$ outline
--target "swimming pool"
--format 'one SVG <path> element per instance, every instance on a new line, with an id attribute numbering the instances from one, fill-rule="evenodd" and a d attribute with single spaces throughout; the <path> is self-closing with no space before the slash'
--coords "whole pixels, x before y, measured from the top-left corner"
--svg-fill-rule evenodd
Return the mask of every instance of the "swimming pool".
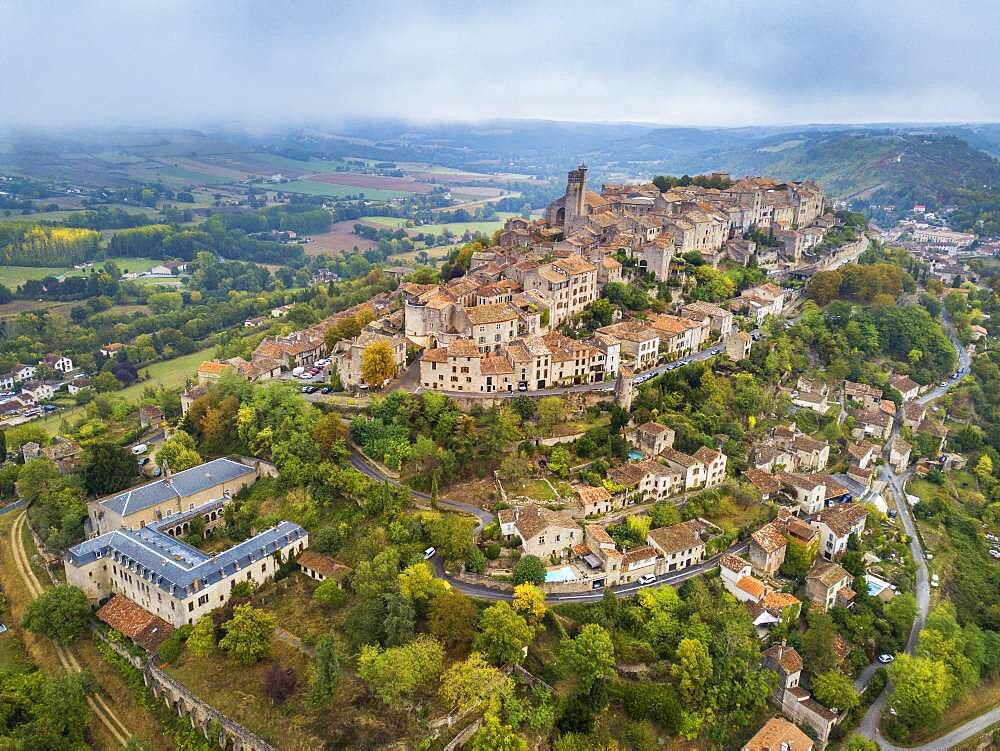
<path id="1" fill-rule="evenodd" d="M 562 568 L 546 571 L 545 582 L 550 583 L 573 581 L 577 578 L 572 568 L 568 566 L 560 567 Z"/>
<path id="2" fill-rule="evenodd" d="M 643 456 L 642 452 L 634 449 L 629 451 L 628 457 L 630 461 L 635 461 L 642 460 Z"/>
<path id="3" fill-rule="evenodd" d="M 865 579 L 867 583 L 869 596 L 876 597 L 885 589 L 890 586 L 889 583 L 879 578 L 872 575 L 866 574 Z"/>

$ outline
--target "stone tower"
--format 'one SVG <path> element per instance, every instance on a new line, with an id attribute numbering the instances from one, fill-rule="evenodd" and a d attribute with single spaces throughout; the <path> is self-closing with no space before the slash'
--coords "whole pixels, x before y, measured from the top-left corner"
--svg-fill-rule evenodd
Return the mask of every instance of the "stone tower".
<path id="1" fill-rule="evenodd" d="M 614 391 L 615 401 L 617 405 L 626 412 L 630 412 L 635 392 L 632 368 L 620 363 Z"/>
<path id="2" fill-rule="evenodd" d="M 582 218 L 586 216 L 586 208 L 585 199 L 587 166 L 581 163 L 577 169 L 569 171 L 564 205 L 565 211 L 565 225 L 569 230 Z"/>

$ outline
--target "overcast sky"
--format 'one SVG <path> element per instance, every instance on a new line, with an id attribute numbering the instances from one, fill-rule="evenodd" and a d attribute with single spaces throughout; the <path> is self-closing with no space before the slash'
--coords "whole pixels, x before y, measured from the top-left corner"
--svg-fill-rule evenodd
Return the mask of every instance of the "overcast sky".
<path id="1" fill-rule="evenodd" d="M 223 122 L 256 125 L 329 121 L 351 116 L 388 116 L 419 120 L 480 120 L 503 117 L 720 125 L 829 122 L 1000 121 L 1000 0 L 862 0 L 659 1 L 646 3 L 596 1 L 422 3 L 308 1 L 144 0 L 0 0 L 0 125 L 210 124 Z"/>

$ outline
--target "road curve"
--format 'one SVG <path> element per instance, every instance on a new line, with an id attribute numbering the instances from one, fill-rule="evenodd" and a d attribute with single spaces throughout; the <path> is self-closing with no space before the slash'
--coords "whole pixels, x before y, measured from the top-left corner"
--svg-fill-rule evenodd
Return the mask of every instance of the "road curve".
<path id="1" fill-rule="evenodd" d="M 45 589 L 31 568 L 29 559 L 22 542 L 22 529 L 26 519 L 26 512 L 22 511 L 11 526 L 10 537 L 10 544 L 15 565 L 24 583 L 29 596 L 33 600 L 40 596 Z M 88 705 L 113 738 L 123 747 L 127 746 L 131 733 L 125 724 L 116 715 L 98 691 L 86 699 Z M 80 672 L 82 669 L 74 654 L 66 648 L 53 642 L 56 656 L 66 672 Z"/>
<path id="2" fill-rule="evenodd" d="M 910 552 L 916 566 L 915 594 L 917 601 L 918 611 L 904 651 L 914 654 L 919 633 L 925 623 L 930 604 L 930 588 L 925 556 L 911 511 L 904 490 L 906 481 L 911 477 L 912 469 L 897 475 L 892 470 L 888 461 L 889 444 L 900 434 L 901 418 L 897 415 L 890 440 L 886 442 L 883 453 L 885 461 L 881 470 L 881 476 L 888 484 L 894 495 L 899 517 L 910 540 Z M 973 719 L 942 737 L 921 746 L 913 747 L 916 751 L 933 751 L 945 749 L 982 731 L 1000 719 L 1000 706 Z M 970 359 L 967 350 L 958 339 L 957 333 L 943 308 L 941 316 L 944 328 L 956 349 L 959 360 L 957 374 L 932 389 L 916 401 L 925 405 L 946 394 L 950 387 L 970 373 Z M 891 682 L 888 682 L 884 690 L 869 707 L 858 729 L 858 733 L 877 742 L 883 748 L 892 751 L 901 751 L 902 747 L 895 746 L 880 736 L 879 724 L 890 697 Z"/>

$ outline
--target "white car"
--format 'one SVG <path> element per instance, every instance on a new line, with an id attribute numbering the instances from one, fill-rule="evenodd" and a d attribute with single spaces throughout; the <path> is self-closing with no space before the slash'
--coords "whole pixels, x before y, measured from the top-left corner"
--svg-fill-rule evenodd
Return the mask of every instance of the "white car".
<path id="1" fill-rule="evenodd" d="M 642 586 L 650 584 L 656 581 L 656 575 L 649 573 L 641 576 L 637 579 L 637 583 Z"/>
<path id="2" fill-rule="evenodd" d="M 894 661 L 894 656 L 889 654 L 882 654 L 877 657 L 879 663 L 886 665 Z"/>
<path id="3" fill-rule="evenodd" d="M 137 456 L 144 453 L 148 450 L 148 446 L 144 443 L 140 443 L 132 447 L 130 450 L 133 455 Z"/>
<path id="4" fill-rule="evenodd" d="M 432 558 L 436 553 L 436 547 L 428 547 L 424 552 L 424 560 L 428 560 Z"/>

